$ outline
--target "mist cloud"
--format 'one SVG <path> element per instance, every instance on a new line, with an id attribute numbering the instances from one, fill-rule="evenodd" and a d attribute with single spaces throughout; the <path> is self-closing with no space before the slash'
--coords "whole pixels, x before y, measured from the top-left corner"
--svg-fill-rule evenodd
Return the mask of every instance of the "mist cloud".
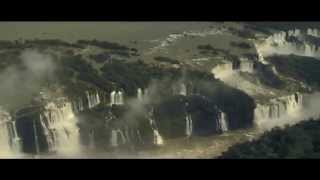
<path id="1" fill-rule="evenodd" d="M 41 87 L 54 77 L 54 73 L 56 66 L 51 56 L 47 54 L 40 53 L 39 51 L 33 50 L 24 50 L 19 57 L 21 60 L 20 64 L 10 66 L 3 70 L 0 74 L 0 106 L 4 106 L 13 107 L 28 103 L 29 103 L 31 99 L 34 94 L 38 94 Z"/>

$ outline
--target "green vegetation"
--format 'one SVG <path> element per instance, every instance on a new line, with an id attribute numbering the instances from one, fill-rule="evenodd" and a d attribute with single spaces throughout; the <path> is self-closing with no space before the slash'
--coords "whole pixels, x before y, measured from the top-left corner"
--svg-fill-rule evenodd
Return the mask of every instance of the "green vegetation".
<path id="1" fill-rule="evenodd" d="M 110 53 L 106 53 L 106 52 L 104 53 L 97 54 L 91 55 L 89 55 L 89 58 L 93 59 L 96 63 L 104 63 L 110 61 L 111 61 L 111 57 Z"/>
<path id="2" fill-rule="evenodd" d="M 78 40 L 77 43 L 80 44 L 96 46 L 102 48 L 106 49 L 119 50 L 127 51 L 131 49 L 126 46 L 115 43 L 104 41 L 95 40 L 95 39 L 93 40 Z"/>
<path id="3" fill-rule="evenodd" d="M 1 52 L 0 55 L 0 72 L 8 67 L 15 65 L 20 65 L 21 63 L 21 59 L 19 58 L 20 54 L 20 51 L 16 50 L 6 50 L 8 51 Z"/>
<path id="4" fill-rule="evenodd" d="M 237 29 L 232 27 L 228 27 L 228 30 L 232 33 L 240 37 L 248 39 L 250 38 L 254 38 L 255 36 L 255 34 L 249 30 L 243 30 L 245 29 L 241 30 L 243 29 Z"/>
<path id="5" fill-rule="evenodd" d="M 153 58 L 155 59 L 154 60 L 158 61 L 159 62 L 164 62 L 172 64 L 177 64 L 181 63 L 177 60 L 166 57 L 158 56 Z"/>
<path id="6" fill-rule="evenodd" d="M 315 45 L 317 47 L 319 47 L 320 45 L 320 38 L 312 36 L 305 36 L 305 41 L 310 44 Z"/>
<path id="7" fill-rule="evenodd" d="M 274 73 L 272 69 L 272 66 L 268 65 L 260 64 L 262 63 L 257 63 L 256 65 L 257 71 L 256 76 L 262 84 L 276 88 L 282 89 L 280 88 L 285 88 L 286 85 L 284 81 L 283 81 L 276 75 Z"/>
<path id="8" fill-rule="evenodd" d="M 258 139 L 251 142 L 246 142 L 232 147 L 219 158 L 226 159 L 251 159 L 256 158 L 260 159 L 265 158 L 282 158 L 280 159 L 289 158 L 320 158 L 320 130 L 320 123 L 318 119 L 316 120 L 311 120 L 300 123 L 291 127 L 286 127 L 285 129 L 275 128 L 270 131 L 265 133 Z"/>
<path id="9" fill-rule="evenodd" d="M 32 46 L 36 46 L 34 45 L 41 46 L 61 46 L 68 47 L 79 48 L 83 48 L 83 46 L 79 44 L 75 44 L 67 42 L 57 39 L 36 39 L 32 40 L 28 40 L 24 41 L 24 45 L 29 47 Z"/>
<path id="10" fill-rule="evenodd" d="M 257 60 L 258 59 L 258 55 L 253 53 L 243 53 L 242 56 L 249 59 L 250 60 Z"/>
<path id="11" fill-rule="evenodd" d="M 320 61 L 317 59 L 311 57 L 307 57 L 292 55 L 274 55 L 276 56 L 269 57 L 266 59 L 270 62 L 274 65 L 275 65 L 277 71 L 282 74 L 288 77 L 290 77 L 300 81 L 305 82 L 310 85 L 313 86 L 319 87 L 320 85 Z"/>
<path id="12" fill-rule="evenodd" d="M 223 51 L 223 50 L 215 48 L 209 44 L 205 44 L 207 45 L 198 45 L 197 47 L 200 51 L 201 54 L 205 54 L 218 55 L 219 53 L 219 51 Z"/>
<path id="13" fill-rule="evenodd" d="M 302 21 L 298 22 L 247 22 L 247 24 L 254 26 L 260 29 L 268 29 L 285 30 L 301 29 L 305 30 L 307 28 L 320 28 L 320 23 L 316 22 L 305 22 Z"/>
<path id="14" fill-rule="evenodd" d="M 243 49 L 250 49 L 252 47 L 249 43 L 243 42 L 239 42 L 231 41 L 230 44 L 231 46 L 236 47 Z"/>

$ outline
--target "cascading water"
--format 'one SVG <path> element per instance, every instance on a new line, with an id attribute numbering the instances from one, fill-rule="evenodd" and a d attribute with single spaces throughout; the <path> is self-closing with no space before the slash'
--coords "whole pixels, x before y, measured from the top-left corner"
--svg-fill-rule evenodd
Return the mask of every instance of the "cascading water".
<path id="1" fill-rule="evenodd" d="M 239 67 L 235 68 L 232 62 L 226 62 L 222 64 L 218 65 L 213 68 L 211 72 L 215 75 L 215 77 L 222 80 L 227 78 L 231 76 L 232 75 L 237 75 L 238 72 L 242 72 L 253 73 L 255 72 L 254 66 L 254 62 L 252 61 L 247 60 L 243 61 L 240 61 Z"/>
<path id="2" fill-rule="evenodd" d="M 319 33 L 318 29 L 316 29 L 308 28 L 307 30 L 307 34 L 311 36 L 320 37 L 320 33 Z"/>
<path id="3" fill-rule="evenodd" d="M 287 120 L 289 121 L 294 118 L 299 117 L 300 113 L 303 108 L 303 95 L 299 93 L 295 93 L 295 94 L 278 98 L 272 99 L 266 104 L 257 104 L 257 106 L 254 112 L 254 117 L 255 123 L 258 127 L 265 128 L 273 127 L 279 125 L 285 124 Z"/>
<path id="4" fill-rule="evenodd" d="M 117 91 L 112 91 L 110 95 L 110 105 L 114 105 L 112 104 L 119 105 L 123 105 L 124 103 L 123 92 L 121 91 L 115 92 Z"/>
<path id="5" fill-rule="evenodd" d="M 111 130 L 111 135 L 110 142 L 112 147 L 117 147 L 118 145 L 118 135 L 117 130 Z"/>
<path id="6" fill-rule="evenodd" d="M 241 61 L 240 64 L 240 69 L 238 69 L 242 72 L 254 73 L 254 63 L 251 61 Z"/>
<path id="7" fill-rule="evenodd" d="M 94 149 L 95 147 L 94 131 L 95 130 L 92 130 L 89 134 L 89 149 Z"/>
<path id="8" fill-rule="evenodd" d="M 20 139 L 17 134 L 15 123 L 16 122 L 12 121 L 12 118 L 9 113 L 4 110 L 0 108 L 0 156 L 9 156 L 14 155 L 20 152 Z"/>
<path id="9" fill-rule="evenodd" d="M 188 136 L 188 137 L 192 135 L 193 130 L 193 126 L 192 119 L 190 114 L 187 114 L 186 117 L 186 136 Z"/>
<path id="10" fill-rule="evenodd" d="M 164 143 L 163 139 L 159 132 L 155 121 L 153 117 L 154 116 L 153 112 L 153 108 L 148 114 L 148 117 L 150 125 L 153 131 L 153 144 L 158 145 L 163 145 Z"/>
<path id="11" fill-rule="evenodd" d="M 187 95 L 187 89 L 185 84 L 183 83 L 180 84 L 180 89 L 179 94 L 185 96 Z"/>
<path id="12" fill-rule="evenodd" d="M 226 115 L 224 112 L 220 111 L 218 117 L 217 122 L 218 120 L 217 125 L 217 130 L 223 132 L 229 131 L 228 130 L 228 125 Z"/>
<path id="13" fill-rule="evenodd" d="M 317 30 L 315 29 L 309 29 L 305 32 L 298 29 L 294 29 L 296 30 L 290 30 L 286 32 L 282 31 L 274 34 L 265 39 L 263 43 L 261 43 L 255 47 L 260 50 L 258 51 L 261 53 L 265 56 L 276 54 L 282 54 L 287 55 L 291 54 L 303 56 L 316 57 L 320 57 L 320 50 L 317 44 L 318 43 L 314 43 L 314 39 L 315 39 L 319 38 L 319 34 Z M 313 40 L 310 40 L 311 35 Z"/>
<path id="14" fill-rule="evenodd" d="M 91 94 L 87 91 L 86 90 L 86 95 L 88 103 L 88 108 L 90 109 L 100 104 L 100 98 L 98 93 L 97 92 L 93 94 Z"/>
<path id="15" fill-rule="evenodd" d="M 19 136 L 18 135 L 16 127 L 16 123 L 15 121 L 11 121 L 8 125 L 9 130 L 11 139 L 11 148 L 15 153 L 19 153 L 21 150 L 21 140 Z"/>
<path id="16" fill-rule="evenodd" d="M 117 147 L 121 144 L 125 144 L 126 142 L 126 138 L 124 134 L 121 129 L 115 129 L 111 130 L 111 135 L 110 142 L 112 147 Z M 121 141 L 118 140 L 121 139 Z"/>
<path id="17" fill-rule="evenodd" d="M 123 93 L 124 92 L 120 91 L 118 92 L 118 96 L 117 100 L 118 98 L 117 104 L 119 105 L 123 105 L 124 103 L 123 97 Z"/>
<path id="18" fill-rule="evenodd" d="M 141 101 L 143 101 L 143 93 L 141 88 L 138 88 L 137 91 L 137 99 Z"/>
<path id="19" fill-rule="evenodd" d="M 71 103 L 64 99 L 60 99 L 60 102 L 49 102 L 44 106 L 44 110 L 40 114 L 40 123 L 43 130 L 46 138 L 46 142 L 48 143 L 49 152 L 55 152 L 63 154 L 66 153 L 77 153 L 81 150 L 79 138 L 79 129 L 77 126 L 77 119 L 73 112 Z"/>
<path id="20" fill-rule="evenodd" d="M 222 132 L 228 131 L 228 124 L 226 118 L 226 114 L 223 112 L 221 112 L 221 128 Z"/>
<path id="21" fill-rule="evenodd" d="M 73 110 L 75 113 L 82 112 L 84 109 L 83 101 L 82 98 L 78 98 L 78 100 L 77 101 L 73 101 L 72 106 L 73 104 Z"/>
<path id="22" fill-rule="evenodd" d="M 145 142 L 143 140 L 139 129 L 136 130 L 137 136 L 139 141 L 143 144 Z"/>
<path id="23" fill-rule="evenodd" d="M 137 91 L 137 99 L 140 101 L 146 101 L 148 98 L 149 92 L 147 88 L 145 89 L 138 88 Z"/>
<path id="24" fill-rule="evenodd" d="M 116 104 L 116 100 L 115 99 L 116 95 L 116 91 L 112 91 L 110 95 L 110 105 Z"/>

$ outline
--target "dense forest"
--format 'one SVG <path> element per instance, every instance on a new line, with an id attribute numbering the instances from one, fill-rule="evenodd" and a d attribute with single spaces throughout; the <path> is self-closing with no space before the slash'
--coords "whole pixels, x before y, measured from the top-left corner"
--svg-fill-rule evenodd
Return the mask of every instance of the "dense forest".
<path id="1" fill-rule="evenodd" d="M 319 119 L 312 119 L 290 127 L 287 127 L 283 129 L 275 128 L 270 131 L 265 133 L 258 139 L 250 142 L 246 142 L 232 147 L 227 151 L 219 158 L 224 159 L 251 159 L 274 158 L 282 158 L 280 159 L 289 158 L 320 158 L 320 130 L 320 123 Z"/>

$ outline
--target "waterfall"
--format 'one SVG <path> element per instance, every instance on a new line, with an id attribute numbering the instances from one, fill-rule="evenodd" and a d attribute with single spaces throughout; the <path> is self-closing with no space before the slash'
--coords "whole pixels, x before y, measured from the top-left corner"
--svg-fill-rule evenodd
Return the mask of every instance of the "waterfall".
<path id="1" fill-rule="evenodd" d="M 141 143 L 145 142 L 143 140 L 139 129 L 136 130 L 136 131 L 138 139 Z"/>
<path id="2" fill-rule="evenodd" d="M 84 109 L 83 101 L 82 98 L 78 98 L 77 100 L 72 102 L 73 110 L 75 113 L 82 112 Z"/>
<path id="3" fill-rule="evenodd" d="M 20 139 L 18 136 L 16 128 L 14 120 L 13 122 L 10 114 L 4 110 L 0 108 L 0 156 L 7 156 L 14 155 L 20 152 Z"/>
<path id="4" fill-rule="evenodd" d="M 252 61 L 240 61 L 240 71 L 243 72 L 254 73 L 254 62 Z"/>
<path id="5" fill-rule="evenodd" d="M 124 92 L 120 91 L 118 93 L 118 99 L 117 104 L 119 105 L 123 105 L 124 103 L 123 97 L 123 93 Z"/>
<path id="6" fill-rule="evenodd" d="M 121 139 L 121 143 L 124 144 L 127 142 L 126 137 L 122 130 L 120 129 L 118 129 L 118 134 L 119 134 Z"/>
<path id="7" fill-rule="evenodd" d="M 320 37 L 317 30 L 315 29 L 310 29 L 310 27 L 307 31 L 302 33 L 300 29 L 290 30 L 284 33 L 283 31 L 274 34 L 265 39 L 263 43 L 259 44 L 259 46 L 256 46 L 259 51 L 260 52 L 266 56 L 276 54 L 282 54 L 287 55 L 291 54 L 303 56 L 316 57 L 320 57 L 320 52 L 317 44 L 311 40 L 306 36 L 313 36 L 314 38 L 318 38 Z"/>
<path id="8" fill-rule="evenodd" d="M 181 83 L 180 85 L 180 89 L 179 94 L 185 96 L 187 95 L 187 89 L 184 83 Z"/>
<path id="9" fill-rule="evenodd" d="M 49 147 L 49 152 L 66 153 L 76 153 L 80 151 L 79 133 L 79 129 L 77 126 L 77 119 L 74 114 L 71 103 L 66 101 L 65 99 L 60 99 L 60 102 L 49 102 L 44 106 L 44 110 L 40 114 L 40 124 L 46 138 L 47 143 Z"/>
<path id="10" fill-rule="evenodd" d="M 110 95 L 110 105 L 116 104 L 116 91 L 112 91 Z"/>
<path id="11" fill-rule="evenodd" d="M 143 93 L 141 88 L 138 88 L 137 91 L 137 99 L 141 101 L 143 101 Z"/>
<path id="12" fill-rule="evenodd" d="M 118 135 L 117 130 L 111 130 L 111 139 L 110 140 L 112 148 L 113 147 L 117 147 L 118 145 Z"/>
<path id="13" fill-rule="evenodd" d="M 191 115 L 186 115 L 186 134 L 188 137 L 192 135 L 193 129 L 193 125 Z"/>
<path id="14" fill-rule="evenodd" d="M 264 57 L 259 49 L 257 44 L 255 43 L 254 42 L 254 46 L 256 50 L 258 57 L 258 61 L 262 63 L 263 64 L 268 64 L 267 60 L 266 62 L 264 58 Z"/>
<path id="15" fill-rule="evenodd" d="M 147 88 L 145 89 L 138 88 L 137 91 L 137 99 L 140 101 L 145 101 L 149 98 L 148 97 L 149 92 Z"/>
<path id="16" fill-rule="evenodd" d="M 1 111 L 0 118 L 0 151 L 0 155 L 9 155 L 13 152 L 12 151 L 10 144 L 10 138 L 8 130 L 7 123 L 11 120 L 11 116 L 10 118 L 9 114 L 3 114 L 6 113 Z"/>
<path id="17" fill-rule="evenodd" d="M 94 130 L 92 130 L 89 134 L 89 149 L 95 149 L 95 143 L 94 134 Z"/>
<path id="18" fill-rule="evenodd" d="M 121 129 L 112 129 L 111 131 L 111 135 L 110 142 L 112 147 L 117 147 L 121 144 L 125 144 L 127 141 L 125 135 Z M 121 142 L 118 140 L 121 139 Z"/>
<path id="19" fill-rule="evenodd" d="M 228 124 L 226 118 L 226 114 L 223 112 L 221 112 L 221 116 L 220 123 L 222 132 L 228 131 Z"/>
<path id="20" fill-rule="evenodd" d="M 217 131 L 225 132 L 229 130 L 228 129 L 227 117 L 225 113 L 221 111 L 219 111 L 219 113 L 217 121 Z"/>
<path id="21" fill-rule="evenodd" d="M 318 29 L 316 29 L 308 28 L 307 30 L 307 34 L 311 36 L 318 37 L 320 37 L 320 35 Z"/>
<path id="22" fill-rule="evenodd" d="M 150 125 L 153 131 L 153 144 L 158 145 L 163 145 L 164 143 L 163 139 L 161 135 L 158 130 L 156 123 L 153 117 L 153 110 L 152 108 L 151 112 L 148 113 L 148 116 L 150 117 L 148 117 Z"/>
<path id="23" fill-rule="evenodd" d="M 254 66 L 254 62 L 249 60 L 241 60 L 240 63 L 239 68 L 235 68 L 232 62 L 226 62 L 222 64 L 220 64 L 214 67 L 211 71 L 215 76 L 217 78 L 222 80 L 232 76 L 233 75 L 238 75 L 238 72 L 242 72 L 253 73 L 255 72 Z"/>
<path id="24" fill-rule="evenodd" d="M 87 91 L 86 90 L 86 95 L 88 103 L 88 108 L 90 109 L 100 104 L 100 98 L 98 92 L 97 92 L 93 94 L 91 94 Z"/>
<path id="25" fill-rule="evenodd" d="M 235 71 L 233 69 L 232 63 L 230 62 L 226 62 L 228 63 L 220 64 L 218 65 L 213 68 L 211 72 L 214 74 L 215 78 L 221 79 L 225 79 L 225 78 L 229 77 L 235 73 Z"/>
<path id="26" fill-rule="evenodd" d="M 15 121 L 11 121 L 8 125 L 9 130 L 11 139 L 11 148 L 15 153 L 19 153 L 20 152 L 22 147 L 21 146 L 21 140 L 19 136 L 18 135 L 16 127 L 16 123 Z"/>
<path id="27" fill-rule="evenodd" d="M 35 145 L 36 153 L 37 154 L 41 153 L 40 152 L 39 138 L 38 135 L 36 124 L 36 120 L 33 120 L 33 131 Z"/>
<path id="28" fill-rule="evenodd" d="M 281 125 L 287 122 L 287 121 L 290 122 L 290 119 L 297 118 L 300 116 L 301 111 L 303 107 L 303 95 L 299 93 L 295 93 L 295 94 L 287 96 L 277 98 L 269 100 L 269 102 L 265 104 L 257 104 L 257 106 L 254 112 L 254 118 L 255 124 L 259 127 L 263 128 L 267 128 L 276 126 Z"/>
<path id="29" fill-rule="evenodd" d="M 110 105 L 114 105 L 112 104 L 119 105 L 123 105 L 124 103 L 123 92 L 121 91 L 115 92 L 117 91 L 112 91 L 110 95 Z"/>

